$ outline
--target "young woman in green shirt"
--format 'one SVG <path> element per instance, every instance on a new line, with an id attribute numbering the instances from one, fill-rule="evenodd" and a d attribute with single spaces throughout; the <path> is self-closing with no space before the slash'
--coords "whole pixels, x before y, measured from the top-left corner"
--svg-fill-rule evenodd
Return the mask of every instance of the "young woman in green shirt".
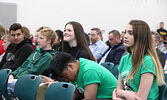
<path id="1" fill-rule="evenodd" d="M 124 44 L 128 53 L 128 54 L 123 57 L 122 58 L 118 69 L 119 71 L 119 75 L 118 82 L 116 90 L 114 90 L 113 95 L 113 100 L 158 100 L 159 95 L 159 91 L 158 86 L 165 84 L 163 71 L 162 68 L 161 64 L 158 58 L 153 42 L 151 35 L 150 29 L 147 23 L 141 20 L 132 20 L 127 26 L 125 31 Z"/>

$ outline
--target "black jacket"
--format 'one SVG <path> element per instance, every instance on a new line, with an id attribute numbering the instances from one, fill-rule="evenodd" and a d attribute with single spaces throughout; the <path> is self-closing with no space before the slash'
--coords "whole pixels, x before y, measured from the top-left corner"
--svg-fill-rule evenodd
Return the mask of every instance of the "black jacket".
<path id="1" fill-rule="evenodd" d="M 75 59 L 84 58 L 91 60 L 90 59 L 88 52 L 84 49 L 79 47 L 73 47 L 69 49 L 68 53 L 72 55 Z"/>
<path id="2" fill-rule="evenodd" d="M 33 51 L 32 42 L 30 39 L 26 38 L 19 44 L 16 45 L 16 47 L 14 43 L 12 43 L 10 44 L 7 49 L 4 56 L 3 57 L 0 63 L 0 69 L 8 68 L 13 70 L 12 71 L 16 70 L 21 64 L 22 66 L 22 64 Z"/>
<path id="3" fill-rule="evenodd" d="M 105 62 L 111 62 L 115 64 L 115 65 L 119 64 L 119 63 L 121 59 L 121 58 L 125 52 L 125 46 L 123 45 L 123 41 L 120 41 L 122 42 L 112 47 L 111 48 L 112 48 L 108 55 L 107 56 L 105 60 Z M 110 47 L 103 55 L 102 58 L 108 51 L 109 50 L 110 50 Z M 99 63 L 101 59 L 97 62 Z"/>
<path id="4" fill-rule="evenodd" d="M 161 64 L 163 68 L 164 68 L 166 60 L 166 55 L 157 48 L 156 47 L 156 51 L 159 58 Z"/>

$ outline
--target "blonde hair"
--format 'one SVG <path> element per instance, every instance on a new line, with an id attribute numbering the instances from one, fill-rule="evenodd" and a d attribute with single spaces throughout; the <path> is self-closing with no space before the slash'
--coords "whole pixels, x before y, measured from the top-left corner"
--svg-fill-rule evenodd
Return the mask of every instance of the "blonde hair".
<path id="1" fill-rule="evenodd" d="M 36 31 L 36 32 L 40 32 L 41 30 L 45 28 L 49 28 L 50 27 L 43 26 L 39 27 Z"/>
<path id="2" fill-rule="evenodd" d="M 51 40 L 51 46 L 53 46 L 53 45 L 56 40 L 57 36 L 55 32 L 51 29 L 47 27 L 44 28 L 40 30 L 39 29 L 39 34 L 43 35 L 47 37 L 47 40 Z"/>
<path id="3" fill-rule="evenodd" d="M 156 52 L 155 49 L 152 38 L 150 29 L 147 23 L 143 21 L 139 20 L 133 20 L 128 24 L 132 25 L 133 29 L 133 34 L 134 38 L 135 42 L 134 40 L 133 52 L 131 51 L 131 47 L 128 47 L 126 48 L 129 53 L 132 53 L 132 66 L 133 66 L 131 71 L 128 77 L 128 80 L 134 79 L 133 78 L 136 74 L 141 64 L 143 64 L 145 66 L 143 61 L 144 57 L 145 54 L 149 55 L 152 59 L 154 64 L 154 68 L 156 71 L 157 76 L 156 79 L 156 83 L 160 86 L 164 84 L 165 84 L 163 70 L 160 62 Z"/>
<path id="4" fill-rule="evenodd" d="M 0 40 L 6 40 L 10 42 L 11 42 L 11 39 L 10 34 L 6 34 L 0 38 L 2 39 Z"/>

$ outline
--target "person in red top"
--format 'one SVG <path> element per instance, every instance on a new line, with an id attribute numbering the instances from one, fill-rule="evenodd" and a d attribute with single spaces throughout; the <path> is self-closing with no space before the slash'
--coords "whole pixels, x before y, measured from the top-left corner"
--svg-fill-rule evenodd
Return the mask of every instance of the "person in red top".
<path id="1" fill-rule="evenodd" d="M 1 38 L 4 34 L 5 36 L 5 29 L 0 23 L 0 55 L 2 55 L 5 51 L 3 48 L 2 43 L 3 45 L 3 40 L 1 40 Z"/>

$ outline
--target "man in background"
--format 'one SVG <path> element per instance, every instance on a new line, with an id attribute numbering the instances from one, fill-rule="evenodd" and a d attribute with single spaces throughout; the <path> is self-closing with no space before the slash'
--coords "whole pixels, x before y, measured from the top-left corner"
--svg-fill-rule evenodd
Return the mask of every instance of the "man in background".
<path id="1" fill-rule="evenodd" d="M 105 51 L 109 48 L 107 46 L 101 39 L 101 30 L 98 28 L 92 28 L 90 33 L 91 43 L 89 46 L 90 49 L 92 53 L 95 58 L 96 61 L 100 59 Z"/>
<path id="2" fill-rule="evenodd" d="M 115 64 L 116 65 L 118 65 L 121 59 L 121 58 L 125 52 L 125 46 L 123 45 L 123 41 L 121 40 L 121 36 L 119 32 L 120 31 L 115 30 L 111 30 L 113 31 L 110 31 L 108 36 L 110 45 L 112 45 L 110 46 L 112 47 L 107 50 L 106 51 L 103 55 L 101 59 L 97 62 L 99 62 L 99 64 L 106 62 L 111 62 Z"/>
<path id="3" fill-rule="evenodd" d="M 156 47 L 158 46 L 160 39 L 160 35 L 158 33 L 154 32 L 152 32 L 152 36 L 153 42 L 155 46 L 157 54 L 161 63 L 161 64 L 164 69 L 166 59 L 166 55 Z"/>
<path id="4" fill-rule="evenodd" d="M 167 36 L 167 30 L 165 29 L 164 28 L 164 22 L 160 22 L 160 28 L 158 29 L 157 30 L 158 33 L 162 36 L 166 38 Z"/>

